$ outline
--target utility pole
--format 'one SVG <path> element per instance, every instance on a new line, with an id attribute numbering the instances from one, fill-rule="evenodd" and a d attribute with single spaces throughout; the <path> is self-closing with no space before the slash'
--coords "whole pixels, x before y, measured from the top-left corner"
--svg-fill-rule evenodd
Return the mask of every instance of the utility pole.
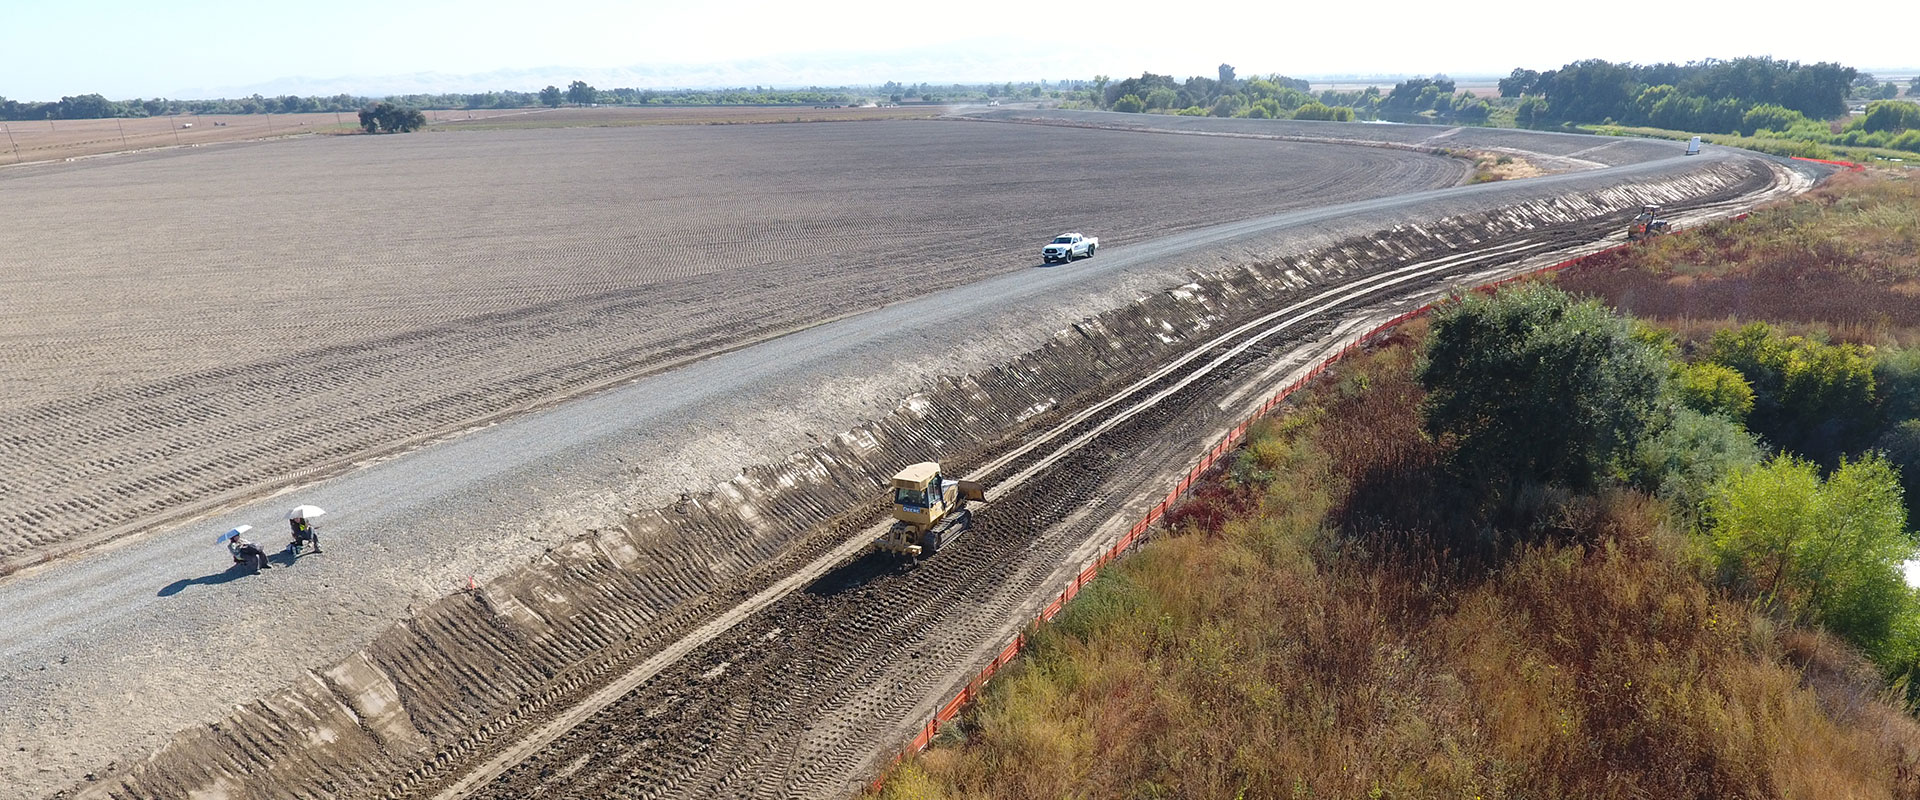
<path id="1" fill-rule="evenodd" d="M 179 124 L 175 115 L 168 115 L 167 120 L 169 125 L 172 130 L 177 147 L 181 145 L 179 134 Z"/>
<path id="2" fill-rule="evenodd" d="M 122 139 L 123 149 L 128 147 L 124 126 L 122 120 L 118 117 L 116 117 L 116 126 L 119 131 L 120 137 Z"/>
<path id="3" fill-rule="evenodd" d="M 11 134 L 10 127 L 4 123 L 0 123 L 0 131 L 4 131 L 8 138 L 16 163 L 19 163 L 20 157 L 18 153 L 17 144 Z"/>

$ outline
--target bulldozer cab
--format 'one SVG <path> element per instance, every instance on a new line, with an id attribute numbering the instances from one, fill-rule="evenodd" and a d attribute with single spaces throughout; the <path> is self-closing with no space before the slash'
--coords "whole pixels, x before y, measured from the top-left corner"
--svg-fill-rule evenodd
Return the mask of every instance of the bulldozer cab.
<path id="1" fill-rule="evenodd" d="M 924 525 L 933 523 L 948 511 L 962 506 L 969 500 L 985 500 L 983 488 L 977 482 L 946 479 L 937 462 L 923 462 L 905 468 L 893 477 L 890 483 L 893 494 L 895 518 L 902 521 Z"/>
<path id="2" fill-rule="evenodd" d="M 944 504 L 945 498 L 941 490 L 944 479 L 936 462 L 923 462 L 904 468 L 891 479 L 897 518 L 901 513 L 912 514 L 924 514 Z"/>
<path id="3" fill-rule="evenodd" d="M 976 482 L 946 479 L 937 462 L 922 462 L 903 469 L 890 480 L 895 524 L 875 545 L 878 549 L 917 557 L 938 549 L 941 543 L 965 531 L 970 521 L 970 514 L 964 507 L 969 500 L 984 501 L 984 488 Z"/>

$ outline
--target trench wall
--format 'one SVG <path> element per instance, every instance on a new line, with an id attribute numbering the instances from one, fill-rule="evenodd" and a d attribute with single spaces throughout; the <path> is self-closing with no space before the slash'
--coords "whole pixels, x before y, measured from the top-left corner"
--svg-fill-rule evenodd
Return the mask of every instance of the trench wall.
<path id="1" fill-rule="evenodd" d="M 989 369 L 932 379 L 882 417 L 778 463 L 754 466 L 707 492 L 628 517 L 618 526 L 588 530 L 517 571 L 430 605 L 328 668 L 312 670 L 292 685 L 235 708 L 225 719 L 179 732 L 163 747 L 137 763 L 112 765 L 69 793 L 92 798 L 206 797 L 401 797 L 415 795 L 501 743 L 499 738 L 583 698 L 606 677 L 636 665 L 713 614 L 731 607 L 774 576 L 832 548 L 879 517 L 883 481 L 901 467 L 935 455 L 963 474 L 1028 428 L 1105 396 L 1169 357 L 1207 339 L 1216 327 L 1254 316 L 1344 278 L 1510 237 L 1540 235 L 1617 218 L 1644 203 L 1664 203 L 1748 191 L 1772 178 L 1756 163 L 1728 162 L 1692 172 L 1588 190 L 1544 194 L 1509 205 L 1374 232 L 1220 269 L 1060 329 L 1043 346 Z"/>

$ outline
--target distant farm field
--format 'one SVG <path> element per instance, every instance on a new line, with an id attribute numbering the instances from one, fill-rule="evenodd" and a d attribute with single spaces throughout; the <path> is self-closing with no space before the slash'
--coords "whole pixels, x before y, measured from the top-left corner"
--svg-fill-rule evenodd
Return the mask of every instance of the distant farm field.
<path id="1" fill-rule="evenodd" d="M 358 134 L 358 116 L 354 111 L 295 114 L 199 115 L 115 119 L 0 121 L 0 166 L 51 161 L 162 148 L 189 147 L 308 134 Z M 880 108 L 824 108 L 785 106 L 662 106 L 658 107 L 581 107 L 455 110 L 426 110 L 430 132 L 451 129 L 762 123 L 879 120 L 937 117 L 943 110 L 939 105 Z"/>
<path id="2" fill-rule="evenodd" d="M 0 170 L 0 297 L 0 560 L 13 564 L 154 524 L 215 499 L 297 482 L 384 448 L 605 384 L 674 360 L 1034 264 L 1037 245 L 1059 230 L 1084 228 L 1110 246 L 1278 211 L 1455 184 L 1462 163 L 1404 151 L 1000 124 L 898 120 L 859 124 L 630 126 L 328 137 L 142 154 Z"/>
<path id="3" fill-rule="evenodd" d="M 16 121 L 1 122 L 0 165 L 58 160 L 121 151 L 201 145 L 306 133 L 356 131 L 358 115 L 351 113 L 314 113 L 290 115 L 248 115 L 182 116 L 112 119 Z"/>
<path id="4" fill-rule="evenodd" d="M 732 124 L 925 119 L 938 116 L 946 109 L 936 105 L 885 107 L 726 106 L 578 107 L 528 109 L 482 112 L 448 111 L 428 112 L 436 124 L 447 129 L 515 127 L 556 127 L 691 124 Z"/>

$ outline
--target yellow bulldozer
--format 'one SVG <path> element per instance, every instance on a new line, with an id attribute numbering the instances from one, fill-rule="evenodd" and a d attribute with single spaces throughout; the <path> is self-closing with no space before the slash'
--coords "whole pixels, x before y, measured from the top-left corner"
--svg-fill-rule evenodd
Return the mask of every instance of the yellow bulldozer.
<path id="1" fill-rule="evenodd" d="M 980 483 L 946 478 L 937 462 L 923 462 L 906 467 L 891 479 L 894 523 L 888 532 L 874 542 L 873 549 L 912 557 L 929 556 L 964 533 L 971 527 L 972 515 L 965 505 L 969 501 L 985 501 L 984 487 Z"/>

